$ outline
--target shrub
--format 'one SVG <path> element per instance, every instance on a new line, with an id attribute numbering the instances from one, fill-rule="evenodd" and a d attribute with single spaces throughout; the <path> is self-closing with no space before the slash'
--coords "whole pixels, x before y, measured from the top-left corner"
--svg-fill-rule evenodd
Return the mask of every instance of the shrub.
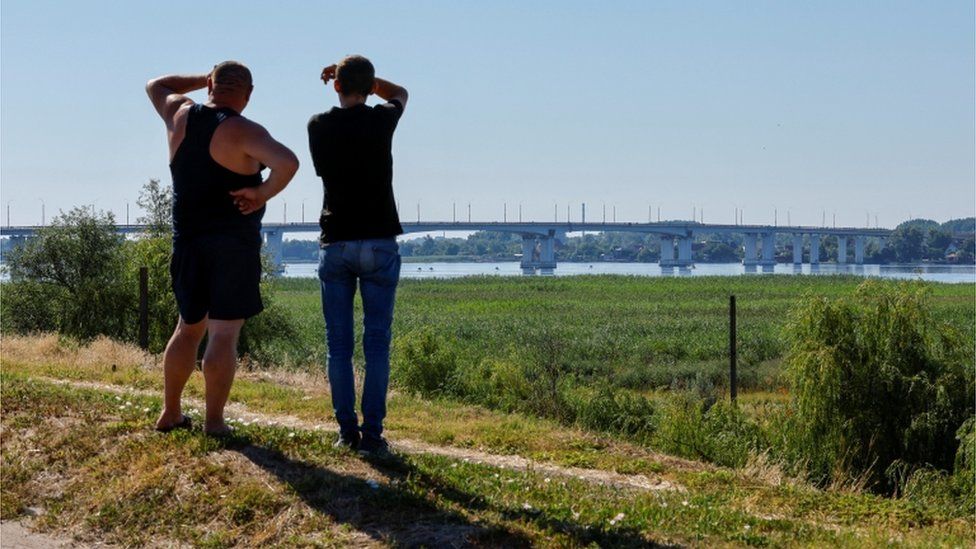
<path id="1" fill-rule="evenodd" d="M 725 402 L 718 402 L 713 398 L 705 398 L 693 391 L 686 390 L 672 393 L 664 397 L 662 406 L 659 410 L 654 439 L 654 446 L 663 450 L 687 457 L 709 461 L 723 466 L 740 467 L 745 464 L 750 454 L 763 450 L 768 447 L 761 429 L 735 406 Z"/>
<path id="2" fill-rule="evenodd" d="M 172 250 L 172 239 L 166 236 L 148 236 L 126 243 L 125 253 L 128 265 L 126 271 L 127 284 L 132 288 L 134 293 L 138 291 L 138 275 L 140 267 L 147 267 L 148 273 L 149 350 L 155 354 L 163 351 L 173 330 L 178 314 L 175 298 L 171 288 L 171 279 L 169 269 Z"/>
<path id="3" fill-rule="evenodd" d="M 924 286 L 910 283 L 896 284 L 867 281 L 851 296 L 830 301 L 822 298 L 811 299 L 793 315 L 787 329 L 790 347 L 786 359 L 786 376 L 791 387 L 792 401 L 782 438 L 787 459 L 795 464 L 803 464 L 812 481 L 822 484 L 842 482 L 859 477 L 870 486 L 889 493 L 897 489 L 898 479 L 909 479 L 914 470 L 925 467 L 951 471 L 959 442 L 955 436 L 960 425 L 974 413 L 972 361 L 957 332 L 930 316 Z"/>
<path id="4" fill-rule="evenodd" d="M 395 341 L 393 365 L 394 371 L 394 380 L 403 387 L 424 396 L 442 395 L 450 391 L 454 383 L 457 370 L 456 359 L 453 353 L 448 350 L 439 336 L 431 329 L 426 327 L 397 337 Z"/>
<path id="5" fill-rule="evenodd" d="M 575 393 L 573 398 L 576 420 L 581 427 L 625 435 L 639 443 L 648 443 L 655 432 L 657 416 L 654 405 L 645 397 L 623 390 L 604 385 L 595 392 Z"/>
<path id="6" fill-rule="evenodd" d="M 137 309 L 136 295 L 127 283 L 123 237 L 115 232 L 114 219 L 110 213 L 95 213 L 86 208 L 76 208 L 54 218 L 51 225 L 38 230 L 37 235 L 9 253 L 6 260 L 12 281 L 4 286 L 3 315 L 7 326 L 18 331 L 55 330 L 84 340 L 103 334 L 118 339 L 131 339 L 135 329 Z M 32 306 L 38 309 L 33 313 L 27 309 Z"/>

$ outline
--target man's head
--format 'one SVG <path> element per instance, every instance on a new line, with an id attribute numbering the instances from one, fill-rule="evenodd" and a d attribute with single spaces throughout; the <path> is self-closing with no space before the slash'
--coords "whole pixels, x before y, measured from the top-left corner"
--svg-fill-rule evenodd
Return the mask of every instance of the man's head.
<path id="1" fill-rule="evenodd" d="M 241 111 L 248 103 L 253 87 L 251 71 L 244 65 L 236 61 L 225 61 L 215 66 L 208 78 L 208 92 L 214 102 L 226 104 L 236 110 Z"/>
<path id="2" fill-rule="evenodd" d="M 352 55 L 346 57 L 337 64 L 336 71 L 335 90 L 343 96 L 360 96 L 364 98 L 370 95 L 373 91 L 375 80 L 375 71 L 371 62 L 365 57 L 358 55 Z"/>

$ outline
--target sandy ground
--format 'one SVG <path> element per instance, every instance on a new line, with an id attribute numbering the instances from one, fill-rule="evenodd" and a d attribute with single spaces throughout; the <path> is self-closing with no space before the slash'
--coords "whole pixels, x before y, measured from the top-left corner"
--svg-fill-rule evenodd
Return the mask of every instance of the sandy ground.
<path id="1" fill-rule="evenodd" d="M 93 547 L 89 545 L 79 544 L 75 542 L 32 531 L 22 523 L 15 521 L 1 521 L 0 526 L 0 549 L 36 549 L 59 548 L 74 548 Z"/>

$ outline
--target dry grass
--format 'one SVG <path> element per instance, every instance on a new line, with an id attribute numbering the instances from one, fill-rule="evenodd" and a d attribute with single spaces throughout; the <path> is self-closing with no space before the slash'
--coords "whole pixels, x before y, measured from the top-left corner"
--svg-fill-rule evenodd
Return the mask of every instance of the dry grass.
<path id="1" fill-rule="evenodd" d="M 73 366 L 94 369 L 109 368 L 113 365 L 120 366 L 138 366 L 146 368 L 152 368 L 158 365 L 155 357 L 130 344 L 117 342 L 102 335 L 86 345 L 81 345 L 64 340 L 56 334 L 42 334 L 27 336 L 5 334 L 0 340 L 0 360 L 30 363 L 50 363 L 67 366 Z"/>

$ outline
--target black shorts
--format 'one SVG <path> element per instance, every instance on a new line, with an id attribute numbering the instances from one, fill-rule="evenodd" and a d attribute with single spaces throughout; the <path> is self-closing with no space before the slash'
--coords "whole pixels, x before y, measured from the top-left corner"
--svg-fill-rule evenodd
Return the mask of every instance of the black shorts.
<path id="1" fill-rule="evenodd" d="M 250 241 L 240 237 L 224 235 L 208 235 L 195 237 L 187 241 L 175 242 L 170 269 L 172 285 L 180 315 L 184 322 L 191 324 L 197 323 L 207 316 L 211 319 L 224 320 L 246 319 L 261 312 L 263 308 L 260 292 L 261 264 L 261 249 Z"/>

